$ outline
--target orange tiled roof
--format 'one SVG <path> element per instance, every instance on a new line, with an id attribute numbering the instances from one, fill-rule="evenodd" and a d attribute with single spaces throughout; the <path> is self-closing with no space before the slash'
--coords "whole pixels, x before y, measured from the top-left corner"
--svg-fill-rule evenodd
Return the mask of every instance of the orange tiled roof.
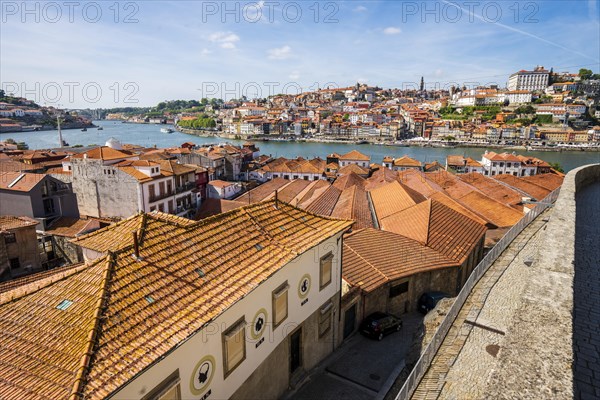
<path id="1" fill-rule="evenodd" d="M 365 189 L 359 185 L 354 185 L 344 189 L 340 195 L 336 204 L 331 214 L 331 216 L 335 218 L 346 219 L 355 221 L 354 228 L 359 229 L 373 227 L 372 217 L 369 204 L 368 195 Z"/>
<path id="2" fill-rule="evenodd" d="M 365 292 L 370 292 L 388 282 L 415 274 L 444 268 L 457 267 L 457 263 L 453 261 L 436 251 L 412 239 L 389 232 L 372 229 L 363 229 L 348 235 L 344 238 L 342 275 L 344 279 L 352 285 L 361 287 Z"/>
<path id="3" fill-rule="evenodd" d="M 117 235 L 122 239 L 111 246 L 103 246 L 109 254 L 92 264 L 61 271 L 46 278 L 4 292 L 0 301 L 0 358 L 1 362 L 0 396 L 4 399 L 64 399 L 76 394 L 87 399 L 106 398 L 213 320 L 286 264 L 324 239 L 347 230 L 352 222 L 316 216 L 281 202 L 277 208 L 272 200 L 244 207 L 200 221 L 180 224 L 153 214 L 140 214 L 130 219 L 135 227 L 139 227 L 140 259 L 132 257 L 131 235 L 114 234 L 118 226 L 93 233 L 101 243 L 111 242 Z M 204 279 L 196 273 L 199 266 L 205 274 Z M 65 300 L 73 303 L 65 308 Z"/>
<path id="4" fill-rule="evenodd" d="M 73 158 L 83 158 L 87 154 L 87 158 L 94 159 L 108 160 L 125 159 L 136 156 L 128 152 L 117 150 L 107 146 L 101 146 L 79 154 L 71 156 Z"/>
<path id="5" fill-rule="evenodd" d="M 310 204 L 306 205 L 302 204 L 303 208 L 310 212 L 314 213 L 319 215 L 330 216 L 334 209 L 341 194 L 341 190 L 332 185 L 322 192 L 315 200 L 310 202 Z"/>
<path id="6" fill-rule="evenodd" d="M 418 203 L 425 200 L 425 197 L 413 192 L 409 192 L 406 188 L 397 181 L 394 181 L 385 185 L 370 191 L 371 200 L 378 220 L 381 220 L 393 214 L 413 206 Z"/>
<path id="7" fill-rule="evenodd" d="M 370 157 L 361 153 L 357 150 L 353 150 L 339 157 L 340 160 L 351 160 L 366 161 L 370 161 Z"/>
<path id="8" fill-rule="evenodd" d="M 100 228 L 100 222 L 91 218 L 86 220 L 72 217 L 60 217 L 51 224 L 45 232 L 47 234 L 68 237 L 74 238 L 78 235 L 86 233 Z"/>
<path id="9" fill-rule="evenodd" d="M 518 210 L 522 210 L 522 198 L 521 194 L 505 185 L 499 183 L 495 180 L 478 173 L 474 172 L 461 175 L 458 176 L 460 180 L 474 187 L 493 199 L 502 203 L 510 206 Z"/>
<path id="10" fill-rule="evenodd" d="M 558 175 L 550 173 L 545 174 L 541 174 L 524 177 L 522 179 L 527 182 L 533 183 L 546 189 L 552 191 L 556 189 L 562 185 L 564 178 Z"/>
<path id="11" fill-rule="evenodd" d="M 455 200 L 498 227 L 499 228 L 509 227 L 515 224 L 523 217 L 523 213 L 516 210 L 495 200 L 484 194 L 477 191 L 473 191 Z"/>
<path id="12" fill-rule="evenodd" d="M 534 183 L 523 180 L 522 178 L 507 174 L 501 174 L 493 177 L 495 180 L 500 181 L 525 193 L 535 199 L 539 201 L 543 200 L 551 191 L 545 188 Z"/>
<path id="13" fill-rule="evenodd" d="M 7 190 L 15 191 L 28 192 L 34 188 L 39 182 L 45 178 L 45 174 L 26 173 L 16 172 L 0 172 L 0 189 Z"/>
<path id="14" fill-rule="evenodd" d="M 357 185 L 363 188 L 366 186 L 366 181 L 363 177 L 353 172 L 348 173 L 337 178 L 332 185 L 341 190 Z M 355 165 L 354 163 L 350 165 Z"/>
<path id="15" fill-rule="evenodd" d="M 0 215 L 0 231 L 16 229 L 30 226 L 34 226 L 38 224 L 38 221 L 28 217 L 24 216 L 20 216 Z"/>
<path id="16" fill-rule="evenodd" d="M 369 172 L 369 170 L 358 165 L 353 163 L 350 164 L 345 166 L 339 169 L 337 172 L 338 175 L 343 175 L 354 174 L 368 176 Z"/>
<path id="17" fill-rule="evenodd" d="M 394 160 L 394 166 L 403 167 L 420 167 L 422 166 L 421 162 L 410 157 L 406 156 L 402 156 L 401 158 L 398 158 Z"/>
<path id="18" fill-rule="evenodd" d="M 382 186 L 393 181 L 397 180 L 398 172 L 390 169 L 386 167 L 380 166 L 375 170 L 367 180 L 367 190 L 372 190 Z"/>
<path id="19" fill-rule="evenodd" d="M 485 235 L 487 227 L 433 199 L 429 199 L 381 220 L 380 225 L 383 230 L 390 231 L 410 238 L 430 247 L 461 264 Z"/>
<path id="20" fill-rule="evenodd" d="M 234 200 L 248 204 L 261 201 L 265 199 L 272 194 L 277 190 L 286 185 L 291 181 L 283 178 L 275 178 L 270 181 L 266 182 L 255 188 L 243 194 Z"/>

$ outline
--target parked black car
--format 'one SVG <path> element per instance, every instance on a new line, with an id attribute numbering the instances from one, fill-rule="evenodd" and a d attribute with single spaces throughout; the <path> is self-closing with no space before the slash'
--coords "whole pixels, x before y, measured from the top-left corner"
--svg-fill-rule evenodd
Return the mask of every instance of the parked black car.
<path id="1" fill-rule="evenodd" d="M 360 332 L 367 336 L 381 341 L 385 335 L 393 332 L 398 331 L 402 328 L 402 320 L 399 318 L 390 314 L 379 312 L 375 312 L 363 320 L 360 327 Z"/>
<path id="2" fill-rule="evenodd" d="M 418 304 L 418 308 L 421 313 L 426 314 L 434 308 L 441 299 L 452 297 L 448 294 L 443 292 L 436 291 L 432 291 L 434 292 L 429 292 L 423 293 L 419 299 Z"/>

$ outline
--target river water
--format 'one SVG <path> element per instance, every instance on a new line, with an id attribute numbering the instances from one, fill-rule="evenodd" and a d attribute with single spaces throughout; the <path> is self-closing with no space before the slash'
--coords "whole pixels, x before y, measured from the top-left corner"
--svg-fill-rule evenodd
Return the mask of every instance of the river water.
<path id="1" fill-rule="evenodd" d="M 447 155 L 456 154 L 468 156 L 480 161 L 484 148 L 435 148 L 413 147 L 394 147 L 375 145 L 357 145 L 338 143 L 278 142 L 256 142 L 262 154 L 268 154 L 274 157 L 280 157 L 293 158 L 300 155 L 305 158 L 320 157 L 324 158 L 328 154 L 334 152 L 343 154 L 355 149 L 370 156 L 372 162 L 381 163 L 384 156 L 398 157 L 406 155 L 424 162 L 431 162 L 436 160 L 443 164 Z M 62 130 L 63 139 L 71 145 L 104 145 L 109 138 L 113 137 L 124 143 L 130 143 L 148 147 L 168 147 L 179 146 L 185 142 L 192 142 L 198 144 L 205 144 L 222 142 L 226 141 L 238 145 L 244 142 L 237 140 L 214 138 L 205 138 L 184 134 L 176 131 L 170 134 L 160 132 L 160 128 L 166 125 L 138 124 L 125 124 L 118 121 L 94 121 L 95 125 L 102 126 L 104 130 L 89 127 L 86 133 L 79 130 Z M 535 156 L 548 162 L 559 162 L 567 172 L 579 166 L 594 163 L 600 163 L 600 152 L 584 152 L 580 151 L 554 152 L 523 151 L 519 153 Z M 58 147 L 58 131 L 42 131 L 37 132 L 6 133 L 0 134 L 0 141 L 11 137 L 18 142 L 26 142 L 30 149 L 45 149 Z"/>

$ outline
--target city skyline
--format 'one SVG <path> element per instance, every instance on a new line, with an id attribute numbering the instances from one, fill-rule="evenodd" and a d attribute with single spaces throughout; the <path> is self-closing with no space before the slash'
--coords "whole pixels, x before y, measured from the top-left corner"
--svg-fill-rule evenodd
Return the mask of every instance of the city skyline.
<path id="1" fill-rule="evenodd" d="M 62 3 L 32 3 L 25 8 L 21 3 L 2 2 L 2 88 L 49 105 L 60 105 L 66 108 L 107 108 L 119 106 L 151 106 L 168 99 L 196 99 L 204 97 L 240 97 L 245 94 L 266 97 L 270 94 L 315 90 L 329 85 L 343 87 L 358 82 L 392 88 L 409 88 L 417 85 L 423 75 L 428 88 L 442 87 L 447 84 L 497 84 L 503 87 L 510 73 L 540 65 L 560 71 L 587 68 L 598 71 L 600 56 L 600 40 L 596 34 L 600 25 L 598 1 L 570 3 L 565 12 L 565 2 L 528 2 L 524 3 L 476 2 L 395 3 L 383 2 L 248 2 L 104 3 L 82 2 L 68 7 Z"/>

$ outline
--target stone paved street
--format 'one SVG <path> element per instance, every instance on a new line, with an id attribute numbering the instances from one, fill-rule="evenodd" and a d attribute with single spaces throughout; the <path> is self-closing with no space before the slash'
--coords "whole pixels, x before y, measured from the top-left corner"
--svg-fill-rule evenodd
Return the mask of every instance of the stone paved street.
<path id="1" fill-rule="evenodd" d="M 577 196 L 577 212 L 574 289 L 573 341 L 574 359 L 574 392 L 577 397 L 583 399 L 600 399 L 600 182 L 583 189 Z"/>
<path id="2" fill-rule="evenodd" d="M 356 334 L 345 342 L 337 351 L 312 372 L 307 382 L 294 392 L 285 394 L 284 399 L 303 400 L 329 399 L 334 400 L 365 400 L 383 397 L 400 371 L 403 361 L 409 350 L 413 340 L 414 333 L 422 324 L 423 316 L 418 313 L 402 314 L 403 326 L 401 332 L 395 332 L 385 337 L 381 342 Z"/>

